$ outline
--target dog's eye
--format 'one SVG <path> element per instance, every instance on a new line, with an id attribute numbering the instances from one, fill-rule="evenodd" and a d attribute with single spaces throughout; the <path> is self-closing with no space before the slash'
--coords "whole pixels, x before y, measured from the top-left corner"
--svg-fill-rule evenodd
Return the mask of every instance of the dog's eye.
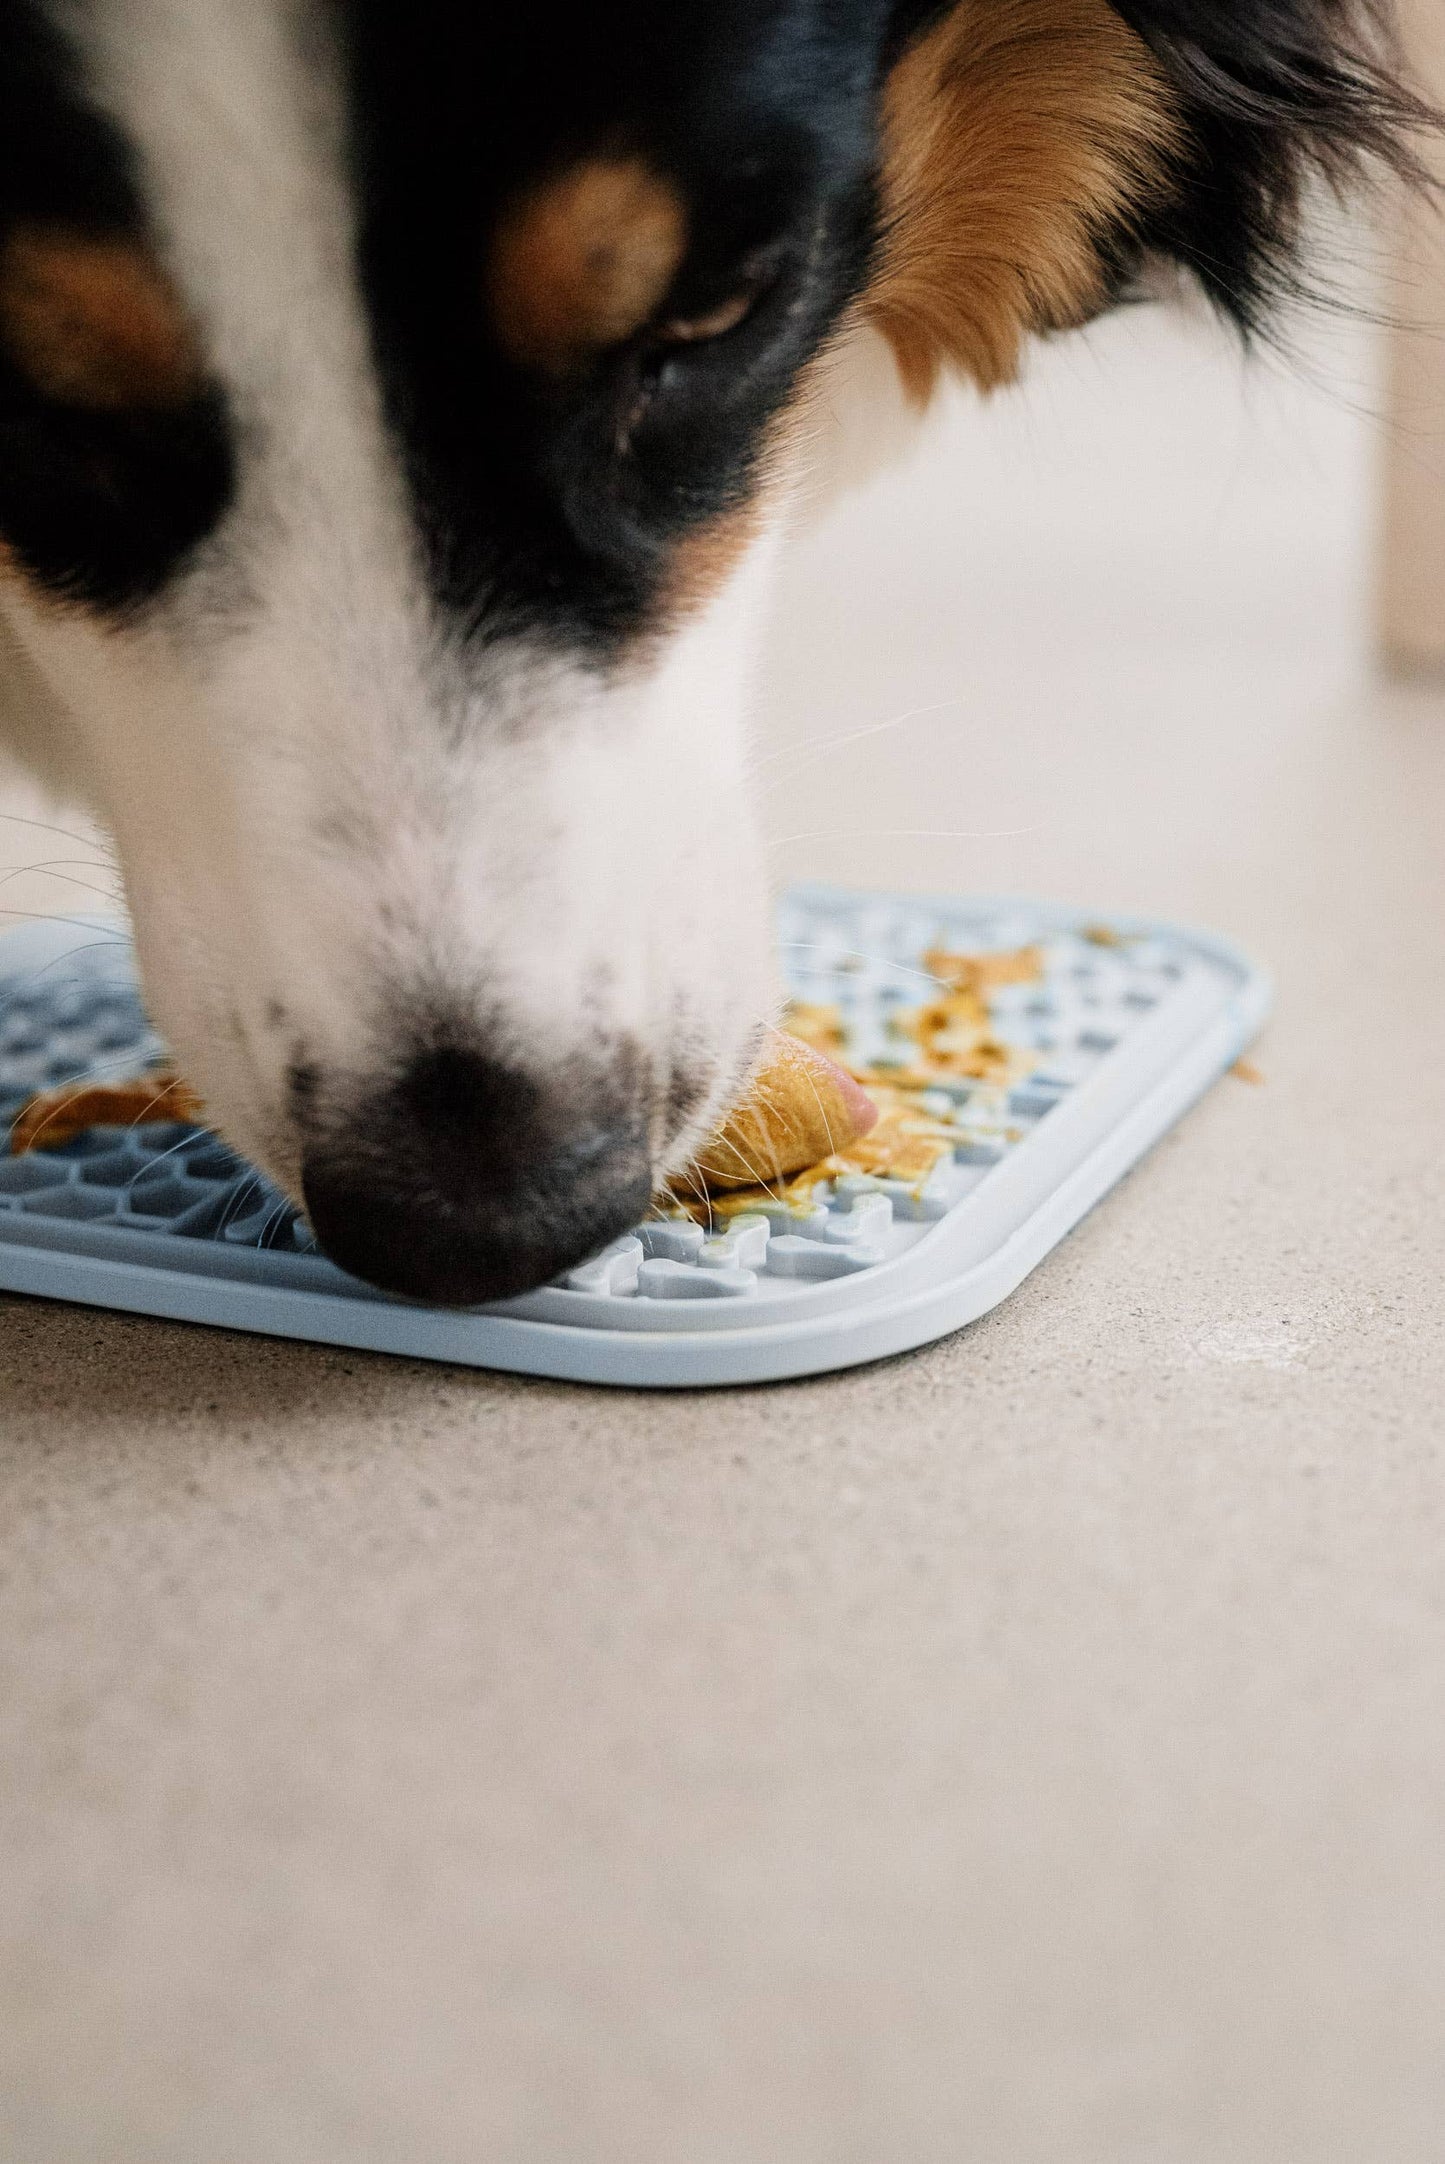
<path id="1" fill-rule="evenodd" d="M 713 308 L 692 316 L 672 318 L 659 325 L 656 335 L 659 342 L 668 347 L 702 343 L 720 338 L 740 325 L 753 310 L 761 289 L 754 285 L 741 289 Z"/>
<path id="2" fill-rule="evenodd" d="M 784 297 L 782 267 L 775 258 L 757 259 L 743 267 L 726 296 L 658 319 L 633 343 L 624 363 L 623 400 L 613 442 L 619 454 L 630 450 L 636 431 L 656 406 L 670 406 L 687 391 L 713 379 L 716 371 L 704 367 L 704 357 L 756 320 L 761 334 L 777 313 L 777 305 Z"/>
<path id="3" fill-rule="evenodd" d="M 665 349 L 704 345 L 721 339 L 758 314 L 765 312 L 765 304 L 779 292 L 784 280 L 785 261 L 783 251 L 776 248 L 757 249 L 734 267 L 732 281 L 717 300 L 710 299 L 693 308 L 684 308 L 655 324 L 652 335 L 654 345 Z"/>

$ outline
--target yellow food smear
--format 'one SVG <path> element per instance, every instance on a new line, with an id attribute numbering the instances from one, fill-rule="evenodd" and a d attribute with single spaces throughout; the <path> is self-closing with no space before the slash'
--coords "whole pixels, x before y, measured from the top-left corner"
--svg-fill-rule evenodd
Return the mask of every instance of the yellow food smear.
<path id="1" fill-rule="evenodd" d="M 900 1041 L 898 1059 L 867 1064 L 848 1058 L 846 1026 L 839 1006 L 795 1001 L 785 1015 L 784 1026 L 794 1035 L 843 1064 L 863 1085 L 922 1090 L 943 1080 L 973 1080 L 1006 1087 L 1026 1074 L 1034 1063 L 1033 1056 L 1007 1044 L 994 1032 L 988 998 L 1000 986 L 1038 982 L 1045 971 L 1041 947 L 1031 945 L 1016 949 L 974 954 L 932 948 L 923 957 L 925 968 L 941 987 L 937 995 L 893 1017 L 889 1032 Z"/>
<path id="2" fill-rule="evenodd" d="M 922 1185 L 941 1159 L 951 1155 L 963 1137 L 960 1128 L 933 1117 L 921 1101 L 924 1093 L 944 1082 L 971 1081 L 1006 1090 L 1035 1067 L 1036 1054 L 1009 1044 L 995 1032 L 990 1011 L 990 995 L 1001 987 L 1042 981 L 1046 963 L 1041 946 L 1035 945 L 981 954 L 931 948 L 921 960 L 939 988 L 936 994 L 894 1016 L 888 1030 L 898 1043 L 898 1059 L 865 1064 L 849 1057 L 847 1024 L 839 1004 L 792 1001 L 783 1016 L 783 1029 L 848 1069 L 880 1108 L 879 1122 L 868 1134 L 797 1175 L 771 1185 L 756 1184 L 711 1197 L 691 1191 L 685 1177 L 673 1180 L 673 1193 L 658 1197 L 658 1208 L 709 1222 L 755 1211 L 764 1203 L 783 1203 L 803 1214 L 819 1184 L 852 1174 Z M 1102 927 L 1084 934 L 1099 944 L 1120 944 L 1118 936 Z"/>
<path id="3" fill-rule="evenodd" d="M 756 1211 L 762 1203 L 781 1203 L 805 1213 L 819 1184 L 852 1174 L 897 1180 L 920 1187 L 940 1160 L 951 1155 L 960 1140 L 959 1129 L 933 1118 L 920 1107 L 915 1092 L 868 1084 L 868 1093 L 881 1108 L 878 1123 L 868 1134 L 789 1179 L 767 1186 L 760 1184 L 710 1196 L 688 1192 L 685 1180 L 674 1181 L 674 1192 L 661 1203 L 703 1223 Z"/>
<path id="4" fill-rule="evenodd" d="M 841 1057 L 846 1043 L 840 1007 L 793 1000 L 786 1010 L 783 1025 L 788 1032 L 812 1047 L 846 1066 L 847 1061 Z"/>
<path id="5" fill-rule="evenodd" d="M 1044 970 L 1044 957 L 1039 945 L 1030 945 L 1017 949 L 978 954 L 958 953 L 940 949 L 929 950 L 922 958 L 924 968 L 950 991 L 973 994 L 985 1000 L 989 991 L 1000 986 L 1041 981 Z"/>

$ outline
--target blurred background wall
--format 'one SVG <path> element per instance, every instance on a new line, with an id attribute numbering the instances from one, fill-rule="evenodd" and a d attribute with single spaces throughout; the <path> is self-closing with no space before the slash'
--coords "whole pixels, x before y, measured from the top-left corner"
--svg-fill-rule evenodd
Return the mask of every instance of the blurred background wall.
<path id="1" fill-rule="evenodd" d="M 1220 908 L 1220 864 L 1244 849 L 1304 732 L 1363 684 L 1372 665 L 1372 572 L 1377 526 L 1381 335 L 1349 308 L 1291 325 L 1288 355 L 1250 358 L 1202 313 L 1142 306 L 1036 351 L 1023 384 L 986 402 L 955 390 L 929 419 L 910 461 L 852 497 L 790 551 L 765 671 L 761 772 L 777 874 L 1037 892 L 1188 914 Z M 1361 250 L 1337 249 L 1345 277 Z"/>

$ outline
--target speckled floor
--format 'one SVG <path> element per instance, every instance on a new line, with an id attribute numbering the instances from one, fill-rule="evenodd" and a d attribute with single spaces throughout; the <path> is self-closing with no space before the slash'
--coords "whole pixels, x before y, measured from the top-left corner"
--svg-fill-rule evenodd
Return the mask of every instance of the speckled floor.
<path id="1" fill-rule="evenodd" d="M 1364 658 L 1370 351 L 1352 332 L 1310 358 L 1337 393 L 1253 381 L 1198 335 L 1142 315 L 1049 358 L 1024 405 L 952 416 L 924 464 L 850 506 L 792 560 L 769 680 L 775 727 L 766 770 L 780 872 L 1043 891 L 1215 922 L 1274 964 L 1280 992 L 1257 1087 L 1228 1080 L 993 1318 L 929 1352 L 833 1380 L 726 1395 L 644 1400 L 0 1300 L 0 2155 L 28 2164 L 1128 2164 L 1437 2164 L 1445 2093 L 1445 699 L 1371 685 Z M 14 828 L 7 863 L 45 853 Z M 26 906 L 63 906 L 36 875 Z"/>

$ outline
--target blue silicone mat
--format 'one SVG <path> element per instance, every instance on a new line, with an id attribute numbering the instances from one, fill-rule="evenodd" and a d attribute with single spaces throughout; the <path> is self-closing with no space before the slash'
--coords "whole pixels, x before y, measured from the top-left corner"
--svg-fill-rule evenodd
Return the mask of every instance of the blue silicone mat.
<path id="1" fill-rule="evenodd" d="M 920 1110 L 949 1147 L 919 1181 L 847 1173 L 814 1189 L 804 1204 L 767 1199 L 713 1228 L 673 1218 L 646 1223 L 549 1287 L 468 1313 L 427 1308 L 376 1293 L 328 1262 L 290 1202 L 204 1128 L 94 1129 L 60 1148 L 0 1157 L 0 1288 L 236 1329 L 582 1381 L 646 1387 L 755 1383 L 845 1367 L 915 1347 L 972 1321 L 998 1303 L 1245 1048 L 1269 1009 L 1269 981 L 1229 943 L 1209 934 L 1023 900 L 874 893 L 810 886 L 786 894 L 777 915 L 784 985 L 812 1016 L 826 1015 L 847 1060 L 882 1074 L 912 1059 L 912 1017 L 939 989 L 939 958 L 1038 950 L 1031 977 L 988 990 L 988 1031 L 1009 1055 L 994 1078 L 949 1077 L 920 1096 Z M 0 938 L 0 1133 L 35 1091 L 71 1079 L 133 1075 L 163 1055 L 137 993 L 129 944 L 114 926 L 35 924 Z"/>

